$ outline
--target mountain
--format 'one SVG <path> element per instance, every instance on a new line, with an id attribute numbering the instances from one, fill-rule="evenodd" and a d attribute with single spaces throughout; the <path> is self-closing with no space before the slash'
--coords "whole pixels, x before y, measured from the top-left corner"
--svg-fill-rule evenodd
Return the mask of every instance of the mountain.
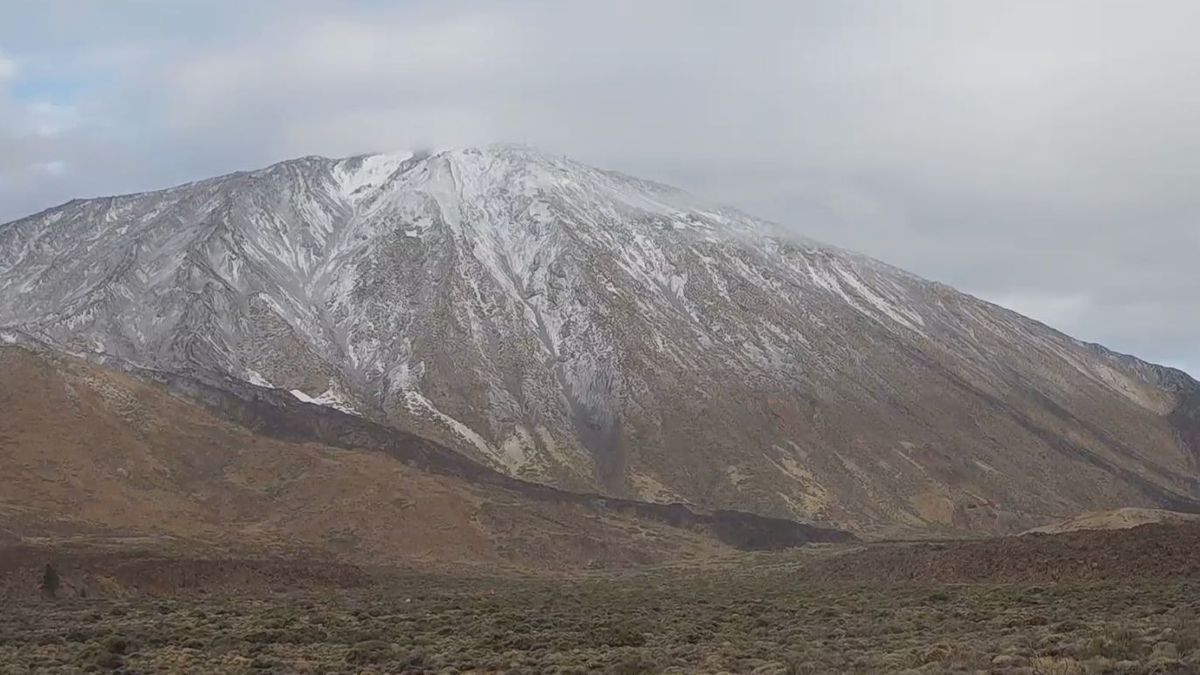
<path id="1" fill-rule="evenodd" d="M 817 521 L 869 533 L 1014 531 L 1083 512 L 1129 506 L 1199 510 L 1200 385 L 1184 374 L 1072 339 L 1035 321 L 863 256 L 793 236 L 790 231 L 664 185 L 594 168 L 522 147 L 496 146 L 418 155 L 372 155 L 346 159 L 304 158 L 151 193 L 75 201 L 0 227 L 0 333 L 10 342 L 36 343 L 166 373 L 211 373 L 274 389 L 436 442 L 512 476 L 572 490 Z"/>

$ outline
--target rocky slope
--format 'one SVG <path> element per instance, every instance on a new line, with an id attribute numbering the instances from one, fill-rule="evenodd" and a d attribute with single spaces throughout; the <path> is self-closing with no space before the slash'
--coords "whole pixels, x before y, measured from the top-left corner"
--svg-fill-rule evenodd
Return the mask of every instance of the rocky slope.
<path id="1" fill-rule="evenodd" d="M 322 559 L 379 565 L 489 564 L 519 569 L 555 570 L 703 557 L 739 549 L 767 549 L 846 539 L 844 533 L 738 513 L 697 513 L 687 509 L 571 494 L 506 477 L 423 439 L 379 429 L 362 419 L 249 387 L 227 391 L 190 378 L 160 374 L 129 374 L 68 357 L 0 346 L 0 544 L 61 542 L 208 555 Z"/>
<path id="2" fill-rule="evenodd" d="M 1132 506 L 1195 510 L 1200 432 L 1200 387 L 1186 375 L 1081 343 L 1024 317 L 859 255 L 785 235 L 773 225 L 667 187 L 518 147 L 500 146 L 419 156 L 381 155 L 338 160 L 310 157 L 152 193 L 72 202 L 0 227 L 0 331 L 11 341 L 38 340 L 72 352 L 114 357 L 169 373 L 220 373 L 417 433 L 512 475 L 568 488 L 714 508 L 730 507 L 884 533 L 919 529 L 1013 531 L 1083 511 Z"/>
<path id="3" fill-rule="evenodd" d="M 1200 513 L 1186 513 L 1157 509 L 1127 507 L 1115 510 L 1084 513 L 1071 518 L 1030 529 L 1026 534 L 1055 534 L 1091 530 L 1122 530 L 1154 524 L 1169 524 L 1200 523 Z"/>

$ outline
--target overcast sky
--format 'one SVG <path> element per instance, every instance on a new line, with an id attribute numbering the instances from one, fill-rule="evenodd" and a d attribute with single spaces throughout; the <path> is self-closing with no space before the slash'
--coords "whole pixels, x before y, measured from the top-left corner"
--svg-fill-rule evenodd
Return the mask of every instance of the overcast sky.
<path id="1" fill-rule="evenodd" d="M 701 2 L 498 2 L 108 1 L 0 0 L 0 222 L 76 197 L 140 191 L 310 154 L 326 155 L 520 141 L 597 165 L 675 184 L 1011 307 L 1081 338 L 1200 373 L 1200 1 L 968 2 Z"/>

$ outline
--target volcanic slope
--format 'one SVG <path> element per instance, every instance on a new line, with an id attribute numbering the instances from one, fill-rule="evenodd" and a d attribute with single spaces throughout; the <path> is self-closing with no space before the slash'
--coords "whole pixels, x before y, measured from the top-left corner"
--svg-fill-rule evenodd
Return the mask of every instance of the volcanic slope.
<path id="1" fill-rule="evenodd" d="M 339 160 L 309 157 L 155 192 L 72 202 L 0 227 L 0 333 L 174 373 L 210 372 L 282 390 L 435 440 L 513 476 L 575 490 L 784 516 L 882 534 L 919 530 L 1010 532 L 1083 512 L 1130 506 L 1196 511 L 1200 386 L 1186 375 L 1072 339 L 1033 320 L 854 253 L 791 236 L 779 227 L 660 184 L 590 167 L 523 147 L 495 146 L 419 155 L 372 155 Z"/>
<path id="2" fill-rule="evenodd" d="M 0 346 L 0 531 L 0 547 L 22 544 L 108 546 L 120 551 L 150 547 L 162 554 L 324 560 L 396 567 L 490 566 L 515 570 L 560 570 L 699 558 L 741 549 L 795 547 L 809 541 L 845 541 L 847 534 L 739 513 L 698 514 L 688 509 L 571 494 L 506 477 L 433 443 L 251 386 L 232 394 L 189 378 L 149 373 L 134 375 L 60 355 Z"/>

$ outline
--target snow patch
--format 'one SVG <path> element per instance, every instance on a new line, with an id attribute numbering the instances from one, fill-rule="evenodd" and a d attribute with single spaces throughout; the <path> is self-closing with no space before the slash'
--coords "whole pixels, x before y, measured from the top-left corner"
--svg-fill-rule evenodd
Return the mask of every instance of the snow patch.
<path id="1" fill-rule="evenodd" d="M 295 389 L 289 391 L 294 397 L 303 402 L 331 408 L 350 414 L 356 415 L 360 415 L 342 395 L 333 386 L 315 397 L 310 396 L 301 390 Z"/>
<path id="2" fill-rule="evenodd" d="M 367 194 L 381 187 L 402 164 L 413 156 L 411 152 L 399 154 L 381 154 L 343 160 L 334 167 L 332 174 L 341 195 L 349 201 L 357 201 Z"/>
<path id="3" fill-rule="evenodd" d="M 839 265 L 834 265 L 835 271 L 860 297 L 884 315 L 916 332 L 922 333 L 916 324 L 925 325 L 923 320 L 916 312 L 895 306 L 874 292 L 855 275 Z"/>
<path id="4" fill-rule="evenodd" d="M 502 454 L 497 452 L 485 439 L 467 425 L 438 409 L 425 397 L 417 391 L 412 390 L 405 392 L 405 405 L 414 412 L 426 411 L 442 422 L 486 456 L 499 460 L 503 463 Z"/>
<path id="5" fill-rule="evenodd" d="M 269 388 L 274 388 L 274 385 L 259 373 L 252 369 L 246 369 L 243 375 L 244 380 L 254 385 Z"/>

